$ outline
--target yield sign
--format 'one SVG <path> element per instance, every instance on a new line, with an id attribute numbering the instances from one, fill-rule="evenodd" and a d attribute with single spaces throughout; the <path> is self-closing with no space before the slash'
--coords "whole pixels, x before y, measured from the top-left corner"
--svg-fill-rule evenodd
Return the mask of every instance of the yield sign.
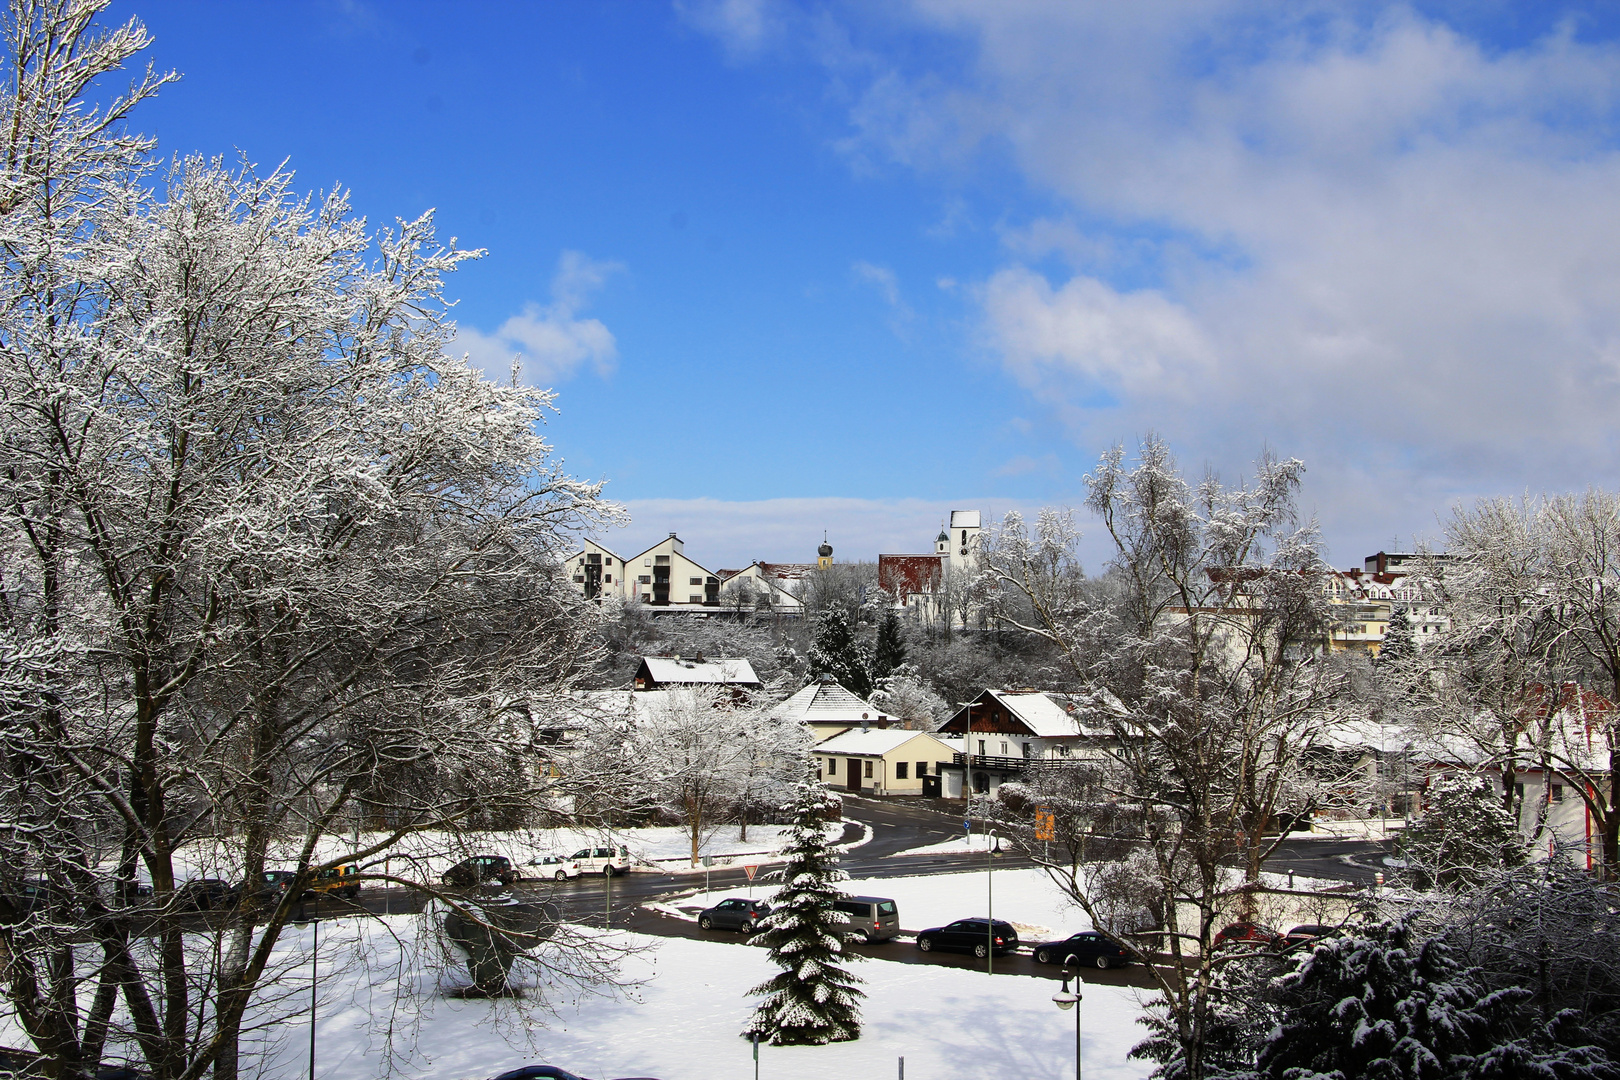
<path id="1" fill-rule="evenodd" d="M 752 881 L 754 878 L 758 867 L 754 864 L 748 864 L 743 867 L 749 880 Z"/>

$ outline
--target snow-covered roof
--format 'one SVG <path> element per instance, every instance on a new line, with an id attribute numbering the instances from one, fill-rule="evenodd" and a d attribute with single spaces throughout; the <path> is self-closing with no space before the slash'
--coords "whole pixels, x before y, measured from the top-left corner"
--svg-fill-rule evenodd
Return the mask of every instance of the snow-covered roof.
<path id="1" fill-rule="evenodd" d="M 846 723 L 852 726 L 864 722 L 874 722 L 888 717 L 870 704 L 839 684 L 832 682 L 817 682 L 805 687 L 771 710 L 774 716 L 810 723 Z"/>
<path id="2" fill-rule="evenodd" d="M 814 752 L 820 754 L 832 753 L 856 756 L 882 756 L 916 739 L 923 739 L 931 743 L 941 742 L 929 733 L 910 729 L 862 729 L 856 728 L 842 733 L 816 746 Z M 940 749 L 948 752 L 949 748 L 941 745 Z"/>
<path id="3" fill-rule="evenodd" d="M 653 682 L 663 685 L 713 684 L 718 685 L 759 685 L 761 681 L 746 658 L 695 658 L 646 656 L 642 658 L 642 665 Z"/>
<path id="4" fill-rule="evenodd" d="M 977 510 L 952 510 L 950 520 L 951 528 L 956 529 L 966 528 L 971 529 L 981 528 L 981 512 Z"/>

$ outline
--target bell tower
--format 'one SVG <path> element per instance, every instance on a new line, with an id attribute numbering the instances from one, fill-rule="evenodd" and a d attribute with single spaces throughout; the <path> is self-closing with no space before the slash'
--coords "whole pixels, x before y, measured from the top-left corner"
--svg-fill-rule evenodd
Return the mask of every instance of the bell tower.
<path id="1" fill-rule="evenodd" d="M 822 544 L 818 546 L 817 553 L 818 554 L 817 565 L 818 569 L 825 570 L 830 568 L 833 563 L 833 548 L 827 541 L 825 531 L 824 533 L 824 539 Z"/>

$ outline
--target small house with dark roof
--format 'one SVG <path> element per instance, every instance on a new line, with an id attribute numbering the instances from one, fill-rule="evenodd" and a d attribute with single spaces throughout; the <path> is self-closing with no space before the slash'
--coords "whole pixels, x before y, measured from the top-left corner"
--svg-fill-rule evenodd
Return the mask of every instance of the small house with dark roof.
<path id="1" fill-rule="evenodd" d="M 763 684 L 746 658 L 705 658 L 701 655 L 692 657 L 643 656 L 632 681 L 636 691 L 665 690 L 684 687 L 706 687 L 729 688 L 749 692 L 760 690 Z"/>

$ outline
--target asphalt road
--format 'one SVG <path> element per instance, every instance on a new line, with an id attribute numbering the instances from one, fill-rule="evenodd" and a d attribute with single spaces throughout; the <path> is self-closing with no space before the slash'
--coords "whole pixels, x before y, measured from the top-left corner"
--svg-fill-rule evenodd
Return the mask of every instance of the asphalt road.
<path id="1" fill-rule="evenodd" d="M 523 898 L 555 902 L 566 920 L 594 926 L 608 925 L 657 936 L 680 937 L 745 947 L 741 934 L 701 930 L 696 923 L 644 908 L 652 900 L 678 904 L 680 898 L 705 889 L 746 893 L 750 882 L 741 867 L 721 867 L 706 874 L 638 872 L 611 880 L 595 875 L 564 881 L 529 881 L 512 887 Z M 845 803 L 846 827 L 841 843 L 853 843 L 840 864 L 854 878 L 881 878 L 957 873 L 984 869 L 984 854 L 945 854 L 901 856 L 897 853 L 960 837 L 963 830 L 959 813 L 915 801 L 850 798 Z M 1303 835 L 1286 840 L 1265 866 L 1267 870 L 1369 885 L 1387 848 L 1376 842 L 1331 840 Z M 306 918 L 333 918 L 361 910 L 379 915 L 420 912 L 426 898 L 404 888 L 368 889 L 353 903 L 330 897 L 307 902 L 300 914 Z M 986 962 L 969 956 L 918 950 L 910 937 L 853 949 L 874 960 L 986 970 Z M 989 966 L 993 974 L 1059 978 L 1060 968 L 1036 964 L 1029 954 L 996 957 Z M 1153 986 L 1151 976 L 1138 966 L 1104 971 L 1088 969 L 1087 981 L 1145 987 Z M 1025 856 L 1007 849 L 996 859 L 996 870 L 1025 868 L 1036 865 Z M 764 866 L 753 884 L 757 896 L 771 888 Z"/>

